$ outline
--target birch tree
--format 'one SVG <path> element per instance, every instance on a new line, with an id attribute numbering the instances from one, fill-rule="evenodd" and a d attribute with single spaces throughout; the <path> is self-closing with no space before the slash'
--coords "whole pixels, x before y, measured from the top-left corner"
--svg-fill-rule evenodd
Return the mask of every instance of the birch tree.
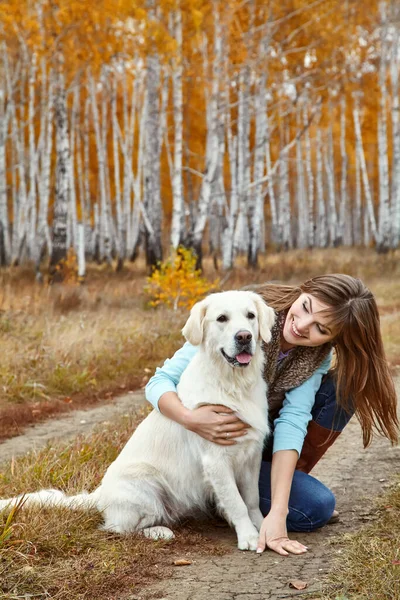
<path id="1" fill-rule="evenodd" d="M 387 127 L 387 85 L 386 81 L 387 73 L 387 65 L 388 45 L 387 41 L 388 31 L 386 3 L 381 1 L 380 8 L 381 21 L 380 34 L 380 49 L 379 82 L 380 89 L 379 100 L 379 108 L 377 122 L 378 154 L 379 172 L 379 217 L 378 226 L 379 236 L 377 246 L 378 252 L 388 252 L 390 245 L 390 207 L 389 184 L 389 167 L 388 150 Z"/>
<path id="2" fill-rule="evenodd" d="M 146 115 L 145 138 L 144 181 L 144 191 L 143 208 L 145 212 L 144 218 L 146 262 L 148 266 L 156 266 L 162 258 L 161 230 L 162 224 L 162 212 L 160 182 L 160 129 L 161 125 L 160 114 L 160 62 L 157 52 L 153 49 L 147 58 L 146 73 L 147 107 Z M 150 16 L 155 17 L 155 5 L 153 0 L 149 0 Z"/>
<path id="3" fill-rule="evenodd" d="M 222 64 L 222 31 L 220 22 L 219 9 L 216 3 L 214 3 L 214 11 L 213 56 L 211 90 L 208 101 L 207 108 L 206 162 L 205 171 L 202 180 L 198 203 L 197 216 L 192 235 L 192 246 L 198 257 L 199 264 L 201 263 L 202 253 L 202 242 L 208 214 L 211 197 L 212 187 L 217 173 L 217 169 L 219 162 L 219 154 L 220 144 L 219 140 L 218 117 L 220 84 Z"/>
<path id="4" fill-rule="evenodd" d="M 54 115 L 56 131 L 56 160 L 55 183 L 54 213 L 52 231 L 52 250 L 50 258 L 49 271 L 51 281 L 55 283 L 62 279 L 62 272 L 56 268 L 67 255 L 67 232 L 68 210 L 70 191 L 70 162 L 71 158 L 70 153 L 67 104 L 66 99 L 65 79 L 63 69 L 63 58 L 59 52 L 56 58 L 57 62 L 56 67 L 56 83 L 54 103 Z"/>
<path id="5" fill-rule="evenodd" d="M 183 151 L 183 88 L 182 84 L 183 72 L 182 39 L 182 16 L 179 4 L 172 17 L 173 21 L 173 34 L 177 44 L 176 54 L 173 59 L 172 72 L 173 113 L 174 121 L 174 153 L 173 166 L 172 189 L 173 202 L 172 211 L 171 234 L 171 246 L 176 249 L 182 241 L 183 237 L 184 223 L 183 175 L 182 167 Z"/>

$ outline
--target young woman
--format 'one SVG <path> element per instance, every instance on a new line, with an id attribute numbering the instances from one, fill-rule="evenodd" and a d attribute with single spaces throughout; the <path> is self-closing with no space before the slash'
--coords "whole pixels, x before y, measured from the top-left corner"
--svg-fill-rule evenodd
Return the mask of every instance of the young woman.
<path id="1" fill-rule="evenodd" d="M 318 276 L 298 286 L 268 284 L 256 290 L 277 313 L 271 342 L 264 347 L 266 362 L 264 376 L 268 384 L 268 396 L 272 434 L 264 451 L 259 481 L 261 509 L 265 517 L 260 533 L 259 553 L 267 547 L 282 555 L 299 554 L 307 551 L 306 546 L 288 538 L 287 531 L 307 532 L 325 525 L 334 514 L 335 500 L 333 493 L 319 481 L 308 474 L 355 413 L 362 427 L 364 448 L 371 442 L 373 428 L 394 443 L 398 442 L 398 424 L 395 389 L 385 358 L 379 323 L 379 315 L 374 297 L 360 280 L 343 274 Z M 230 445 L 247 432 L 247 426 L 225 407 L 212 404 L 213 398 L 203 399 L 210 404 L 191 411 L 182 406 L 176 392 L 176 386 L 183 371 L 198 348 L 186 344 L 158 370 L 146 387 L 146 398 L 166 416 L 199 435 L 218 444 Z"/>

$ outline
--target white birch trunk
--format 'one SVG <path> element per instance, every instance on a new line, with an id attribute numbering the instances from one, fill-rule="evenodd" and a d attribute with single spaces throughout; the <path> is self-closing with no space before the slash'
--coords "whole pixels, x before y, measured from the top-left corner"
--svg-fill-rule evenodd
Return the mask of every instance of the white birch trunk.
<path id="1" fill-rule="evenodd" d="M 271 154 L 270 135 L 269 120 L 268 113 L 266 113 L 266 122 L 267 126 L 266 137 L 266 145 L 265 149 L 266 161 L 266 171 L 268 178 L 268 183 L 267 181 L 270 207 L 271 215 L 271 241 L 276 244 L 277 238 L 276 236 L 278 227 L 277 209 L 277 205 L 274 186 L 274 176 L 272 172 L 272 163 Z"/>
<path id="2" fill-rule="evenodd" d="M 219 90 L 219 82 L 221 77 L 222 59 L 222 32 L 219 17 L 218 6 L 214 4 L 215 11 L 214 18 L 214 44 L 211 94 L 209 100 L 207 108 L 207 127 L 206 150 L 206 163 L 205 172 L 202 181 L 198 206 L 197 216 L 193 233 L 193 247 L 198 257 L 199 263 L 201 262 L 202 252 L 202 241 L 206 224 L 211 197 L 212 186 L 215 179 L 219 162 L 218 116 Z"/>
<path id="3" fill-rule="evenodd" d="M 24 69 L 22 69 L 20 81 L 20 108 L 18 112 L 14 99 L 13 86 L 6 49 L 4 45 L 4 67 L 7 90 L 10 104 L 11 118 L 11 142 L 15 148 L 17 162 L 18 182 L 16 201 L 14 208 L 14 212 L 12 240 L 12 262 L 16 263 L 20 262 L 21 254 L 26 234 L 26 221 L 27 199 L 26 178 L 25 159 L 24 136 L 20 131 L 21 128 L 25 132 L 24 103 L 24 99 L 22 87 L 25 82 Z"/>
<path id="4" fill-rule="evenodd" d="M 171 246 L 176 249 L 183 239 L 184 219 L 183 181 L 182 172 L 183 148 L 183 90 L 182 83 L 183 73 L 182 40 L 182 14 L 179 6 L 173 15 L 174 25 L 174 36 L 177 44 L 176 55 L 173 62 L 172 79 L 173 101 L 174 129 L 174 153 L 172 187 L 173 198 L 171 231 Z"/>
<path id="5" fill-rule="evenodd" d="M 230 201 L 226 216 L 226 223 L 222 233 L 222 266 L 224 270 L 232 269 L 234 264 L 233 241 L 234 229 L 237 216 L 238 206 L 237 183 L 237 136 L 233 134 L 230 111 L 230 79 L 228 75 L 228 65 L 226 60 L 225 67 L 225 90 L 224 94 L 225 104 L 225 129 L 227 141 L 228 154 L 230 170 Z"/>
<path id="6" fill-rule="evenodd" d="M 117 270 L 122 269 L 123 263 L 126 257 L 126 238 L 124 234 L 121 198 L 120 164 L 118 136 L 117 100 L 117 78 L 114 72 L 112 83 L 111 109 L 112 125 L 113 160 L 114 164 L 114 176 L 115 198 L 115 203 L 117 226 L 117 233 L 116 238 L 117 242 L 118 262 Z"/>
<path id="7" fill-rule="evenodd" d="M 309 104 L 309 100 L 306 96 L 303 109 L 303 126 L 305 129 L 305 163 L 307 179 L 307 196 L 308 194 L 307 203 L 308 215 L 307 230 L 308 234 L 307 239 L 307 244 L 309 248 L 313 248 L 315 243 L 314 236 L 314 231 L 315 227 L 314 222 L 314 179 L 312 161 L 311 142 L 310 137 L 308 108 Z"/>
<path id="8" fill-rule="evenodd" d="M 36 54 L 33 53 L 31 60 L 28 89 L 29 90 L 28 111 L 28 126 L 29 148 L 29 187 L 27 217 L 27 241 L 28 255 L 32 260 L 37 261 L 37 197 L 36 190 L 37 168 L 37 155 L 35 135 L 35 126 L 34 122 L 35 116 L 35 89 L 37 70 L 37 61 Z"/>
<path id="9" fill-rule="evenodd" d="M 69 244 L 66 244 L 68 248 L 72 246 L 76 253 L 78 250 L 78 236 L 77 229 L 78 225 L 77 216 L 76 178 L 75 175 L 75 163 L 76 151 L 75 146 L 76 124 L 78 119 L 80 96 L 80 87 L 78 82 L 75 82 L 75 86 L 73 99 L 73 103 L 70 122 L 70 154 L 71 158 L 69 162 L 70 189 L 69 208 Z"/>
<path id="10" fill-rule="evenodd" d="M 316 155 L 316 179 L 317 203 L 317 246 L 322 248 L 326 247 L 328 243 L 327 226 L 326 210 L 324 188 L 324 174 L 322 150 L 322 136 L 320 126 L 317 130 Z"/>
<path id="11" fill-rule="evenodd" d="M 400 25 L 396 26 L 392 43 L 390 62 L 391 96 L 392 101 L 391 112 L 392 138 L 392 185 L 391 218 L 392 227 L 391 238 L 391 244 L 392 248 L 397 248 L 400 242 L 400 91 L 399 86 L 400 64 Z M 400 18 L 400 10 L 397 10 L 397 18 Z"/>
<path id="12" fill-rule="evenodd" d="M 363 184 L 367 208 L 367 212 L 372 235 L 377 245 L 379 240 L 374 211 L 374 207 L 370 188 L 367 168 L 363 145 L 362 136 L 359 113 L 359 99 L 356 93 L 354 97 L 353 116 L 356 141 L 356 150 L 359 158 Z M 364 232 L 370 228 L 366 227 L 365 226 Z"/>
<path id="13" fill-rule="evenodd" d="M 324 154 L 325 169 L 327 178 L 328 196 L 328 207 L 327 222 L 329 238 L 329 245 L 335 248 L 338 244 L 338 219 L 336 201 L 335 174 L 334 148 L 333 137 L 332 107 L 330 102 L 328 108 L 329 110 L 330 120 L 328 132 L 328 142 L 326 150 Z"/>
<path id="14" fill-rule="evenodd" d="M 106 164 L 105 154 L 106 150 L 103 145 L 102 133 L 101 129 L 95 84 L 93 76 L 89 73 L 89 86 L 91 101 L 93 121 L 95 136 L 98 166 L 100 201 L 101 206 L 100 217 L 100 260 L 105 260 L 111 264 L 111 247 L 110 224 L 110 204 L 108 196 L 107 198 L 106 177 L 105 170 Z"/>
<path id="15" fill-rule="evenodd" d="M 48 82 L 45 129 L 43 147 L 41 155 L 41 167 L 39 177 L 39 208 L 37 233 L 38 241 L 37 270 L 46 246 L 49 257 L 52 251 L 52 241 L 48 221 L 48 211 L 50 194 L 51 174 L 51 160 L 53 148 L 53 127 L 55 72 L 50 70 Z"/>
<path id="16" fill-rule="evenodd" d="M 362 242 L 362 197 L 360 166 L 359 152 L 356 151 L 355 158 L 355 174 L 356 178 L 355 199 L 354 209 L 353 216 L 353 239 L 354 245 L 361 246 Z"/>
<path id="17" fill-rule="evenodd" d="M 303 155 L 301 137 L 298 135 L 296 141 L 296 189 L 298 224 L 297 231 L 297 247 L 303 249 L 307 247 L 308 243 L 308 226 L 309 212 L 305 185 L 303 163 Z M 301 130 L 301 101 L 299 101 L 297 107 L 296 120 L 298 134 Z"/>
<path id="18" fill-rule="evenodd" d="M 389 167 L 387 129 L 387 85 L 386 81 L 387 73 L 387 55 L 388 51 L 387 42 L 388 28 L 387 23 L 386 6 L 386 2 L 381 2 L 380 6 L 381 18 L 381 38 L 379 76 L 380 91 L 379 100 L 379 107 L 377 123 L 378 131 L 378 150 L 379 172 L 379 218 L 378 222 L 379 240 L 377 247 L 378 252 L 388 252 L 390 245 L 390 232 L 391 228 L 390 219 Z"/>
<path id="19" fill-rule="evenodd" d="M 71 158 L 70 153 L 68 129 L 68 118 L 65 83 L 63 68 L 64 59 L 59 54 L 56 58 L 57 63 L 56 86 L 54 102 L 54 114 L 56 129 L 56 178 L 52 235 L 52 250 L 49 267 L 51 280 L 55 282 L 62 280 L 62 274 L 56 269 L 61 260 L 66 258 L 67 250 L 67 219 L 70 194 L 70 162 Z"/>
<path id="20" fill-rule="evenodd" d="M 351 214 L 348 207 L 347 188 L 347 181 L 348 159 L 346 149 L 346 98 L 343 94 L 340 104 L 341 108 L 340 129 L 340 142 L 341 164 L 340 204 L 339 209 L 339 216 L 338 233 L 340 241 L 346 245 L 352 245 L 351 232 Z"/>
<path id="21" fill-rule="evenodd" d="M 8 134 L 9 121 L 11 114 L 11 104 L 13 100 L 8 93 L 6 99 L 6 88 L 0 89 L 0 233 L 1 237 L 0 254 L 0 266 L 8 266 L 11 261 L 11 244 L 9 230 L 8 203 L 7 200 L 7 173 L 6 150 L 6 146 Z"/>
<path id="22" fill-rule="evenodd" d="M 281 132 L 281 146 L 282 146 L 279 159 L 279 173 L 280 177 L 279 182 L 279 188 L 280 192 L 279 197 L 278 227 L 279 235 L 279 249 L 287 250 L 293 247 L 291 228 L 291 203 L 289 181 L 289 148 L 287 143 L 286 145 L 287 131 L 283 130 Z M 281 126 L 284 127 L 285 123 Z"/>
<path id="23" fill-rule="evenodd" d="M 266 103 L 267 89 L 267 75 L 266 68 L 263 66 L 261 74 L 258 79 L 255 101 L 255 140 L 253 179 L 258 182 L 264 177 L 265 157 L 265 147 L 267 136 L 267 107 Z M 250 215 L 250 240 L 248 258 L 248 264 L 253 267 L 257 265 L 258 261 L 258 254 L 261 248 L 263 239 L 264 219 L 264 187 L 262 183 L 256 183 L 256 185 L 251 193 L 254 195 L 253 208 L 253 215 Z M 266 34 L 264 34 L 260 46 L 260 56 L 266 56 L 268 47 Z"/>
<path id="24" fill-rule="evenodd" d="M 85 249 L 85 227 L 83 223 L 79 223 L 77 227 L 78 241 L 77 239 L 78 259 L 78 279 L 82 282 L 86 274 Z"/>
<path id="25" fill-rule="evenodd" d="M 249 192 L 250 176 L 250 84 L 251 70 L 247 64 L 241 70 L 239 77 L 238 106 L 238 156 L 237 177 L 238 199 L 238 214 L 234 234 L 234 254 L 248 249 L 249 231 L 248 220 L 252 221 L 253 215 L 253 210 L 252 199 Z"/>
<path id="26" fill-rule="evenodd" d="M 145 245 L 146 263 L 148 267 L 155 267 L 162 259 L 162 244 L 161 240 L 162 212 L 160 181 L 161 124 L 160 107 L 160 61 L 157 53 L 152 49 L 147 58 L 147 67 L 146 78 L 147 100 L 148 105 L 146 113 L 145 140 L 144 179 L 144 188 L 143 211 L 145 230 Z M 154 0 L 149 0 L 150 15 L 155 15 L 155 5 Z"/>

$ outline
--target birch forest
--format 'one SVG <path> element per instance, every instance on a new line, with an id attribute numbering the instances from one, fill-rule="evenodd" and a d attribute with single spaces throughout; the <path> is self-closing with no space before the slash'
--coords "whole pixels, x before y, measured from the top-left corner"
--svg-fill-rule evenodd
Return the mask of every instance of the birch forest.
<path id="1" fill-rule="evenodd" d="M 399 1 L 349 0 L 106 0 L 2 0 L 0 9 L 0 266 L 26 263 L 57 265 L 70 248 L 94 261 L 112 263 L 119 269 L 142 253 L 149 266 L 156 265 L 171 248 L 192 247 L 200 259 L 211 254 L 223 270 L 232 268 L 238 255 L 246 255 L 249 266 L 256 266 L 260 253 L 298 248 L 351 246 L 372 247 L 383 253 L 400 246 L 400 5 Z"/>

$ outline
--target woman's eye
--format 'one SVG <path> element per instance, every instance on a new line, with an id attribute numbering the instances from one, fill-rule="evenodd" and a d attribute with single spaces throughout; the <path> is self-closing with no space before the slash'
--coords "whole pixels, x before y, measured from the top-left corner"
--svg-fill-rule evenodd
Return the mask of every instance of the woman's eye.
<path id="1" fill-rule="evenodd" d="M 227 321 L 229 319 L 225 316 L 227 315 L 220 315 L 217 319 L 218 322 L 222 323 Z"/>
<path id="2" fill-rule="evenodd" d="M 251 320 L 255 319 L 255 314 L 251 312 L 250 311 L 247 315 L 247 318 Z"/>
<path id="3" fill-rule="evenodd" d="M 318 328 L 319 332 L 323 335 L 328 335 L 328 332 L 324 330 L 322 330 L 318 325 Z"/>
<path id="4" fill-rule="evenodd" d="M 304 309 L 307 313 L 309 312 L 307 306 L 306 302 L 303 302 L 303 305 L 302 305 Z"/>

